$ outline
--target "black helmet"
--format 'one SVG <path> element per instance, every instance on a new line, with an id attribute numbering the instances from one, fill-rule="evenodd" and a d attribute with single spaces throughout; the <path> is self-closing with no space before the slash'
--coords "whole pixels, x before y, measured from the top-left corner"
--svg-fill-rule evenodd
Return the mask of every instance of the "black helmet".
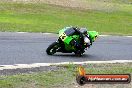
<path id="1" fill-rule="evenodd" d="M 84 34 L 87 34 L 87 28 L 80 28 L 80 30 L 79 31 Z"/>

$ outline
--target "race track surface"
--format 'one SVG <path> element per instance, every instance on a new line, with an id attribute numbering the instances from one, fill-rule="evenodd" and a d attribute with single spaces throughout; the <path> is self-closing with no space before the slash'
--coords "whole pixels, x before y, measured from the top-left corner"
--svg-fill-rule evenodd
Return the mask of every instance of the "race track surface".
<path id="1" fill-rule="evenodd" d="M 51 34 L 33 33 L 16 33 L 4 32 L 0 32 L 0 65 L 6 65 L 19 64 L 23 64 L 42 63 L 49 63 L 68 62 L 72 62 L 93 61 L 99 61 L 118 60 L 132 60 L 132 37 L 114 36 L 99 37 L 97 40 L 90 49 L 88 49 L 82 57 L 78 57 L 74 56 L 74 52 L 73 54 L 70 54 L 58 53 L 52 56 L 47 55 L 45 51 L 48 46 L 53 42 L 57 40 L 57 35 L 55 34 Z"/>

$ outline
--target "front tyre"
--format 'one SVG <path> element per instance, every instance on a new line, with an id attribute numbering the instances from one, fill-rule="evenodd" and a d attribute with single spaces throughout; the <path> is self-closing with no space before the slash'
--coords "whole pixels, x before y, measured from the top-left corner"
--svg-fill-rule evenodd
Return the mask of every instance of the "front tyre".
<path id="1" fill-rule="evenodd" d="M 56 42 L 54 42 L 50 45 L 49 46 L 46 50 L 46 51 L 48 55 L 52 55 L 56 53 L 58 48 L 60 47 L 57 45 L 60 45 Z"/>

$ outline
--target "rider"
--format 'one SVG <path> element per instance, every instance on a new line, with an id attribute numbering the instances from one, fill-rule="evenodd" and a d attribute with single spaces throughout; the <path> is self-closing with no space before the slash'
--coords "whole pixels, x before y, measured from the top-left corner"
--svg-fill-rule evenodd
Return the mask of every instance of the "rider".
<path id="1" fill-rule="evenodd" d="M 71 42 L 71 45 L 74 46 L 80 50 L 84 50 L 82 47 L 83 44 L 84 46 L 84 40 L 86 36 L 88 41 L 89 41 L 88 46 L 89 48 L 91 44 L 92 44 L 90 40 L 89 35 L 87 33 L 87 29 L 85 28 L 72 27 L 72 29 L 76 30 L 75 31 L 73 35 L 76 34 L 80 36 L 81 40 L 81 42 L 80 43 L 73 39 Z"/>

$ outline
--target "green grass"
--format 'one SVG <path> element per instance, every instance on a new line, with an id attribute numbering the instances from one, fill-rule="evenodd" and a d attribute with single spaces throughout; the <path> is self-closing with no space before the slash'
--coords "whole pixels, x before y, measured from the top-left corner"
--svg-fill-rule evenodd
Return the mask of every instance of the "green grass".
<path id="1" fill-rule="evenodd" d="M 67 65 L 61 65 L 61 69 L 63 67 L 65 69 L 62 69 L 56 71 L 40 72 L 29 74 L 22 74 L 6 76 L 0 76 L 0 88 L 55 88 L 53 87 L 59 88 L 57 87 L 62 88 L 63 86 L 67 86 L 70 85 L 75 82 L 75 78 L 77 73 L 77 67 L 78 67 L 77 65 L 69 64 Z M 86 71 L 87 74 L 132 74 L 132 63 L 124 63 L 120 64 L 116 63 L 117 64 L 90 64 L 84 65 L 84 67 Z"/>
<path id="2" fill-rule="evenodd" d="M 116 63 L 114 64 L 90 64 L 85 66 L 86 70 L 87 73 L 90 74 L 127 74 L 131 73 L 132 75 L 132 64 L 130 63 L 118 64 L 120 63 Z"/>
<path id="3" fill-rule="evenodd" d="M 74 75 L 68 74 L 70 72 L 62 71 L 54 71 L 50 72 L 41 72 L 30 74 L 22 74 L 10 76 L 6 76 L 0 77 L 1 78 L 0 81 L 0 88 L 51 88 L 51 87 L 65 84 L 66 86 L 66 84 L 71 82 L 73 79 L 71 78 L 75 78 L 72 76 Z"/>
<path id="4" fill-rule="evenodd" d="M 99 32 L 101 34 L 109 34 L 128 35 L 132 35 L 132 5 L 130 4 L 126 4 L 122 3 L 117 5 L 118 8 L 120 8 L 116 11 L 104 11 L 88 10 L 84 10 L 75 8 L 71 8 L 53 5 L 49 5 L 42 3 L 22 3 L 0 2 L 0 31 L 5 32 L 3 31 L 18 32 L 22 31 L 29 32 L 52 32 L 56 33 L 62 28 L 66 26 L 73 26 L 86 27 L 90 29 L 88 30 L 95 30 Z"/>

